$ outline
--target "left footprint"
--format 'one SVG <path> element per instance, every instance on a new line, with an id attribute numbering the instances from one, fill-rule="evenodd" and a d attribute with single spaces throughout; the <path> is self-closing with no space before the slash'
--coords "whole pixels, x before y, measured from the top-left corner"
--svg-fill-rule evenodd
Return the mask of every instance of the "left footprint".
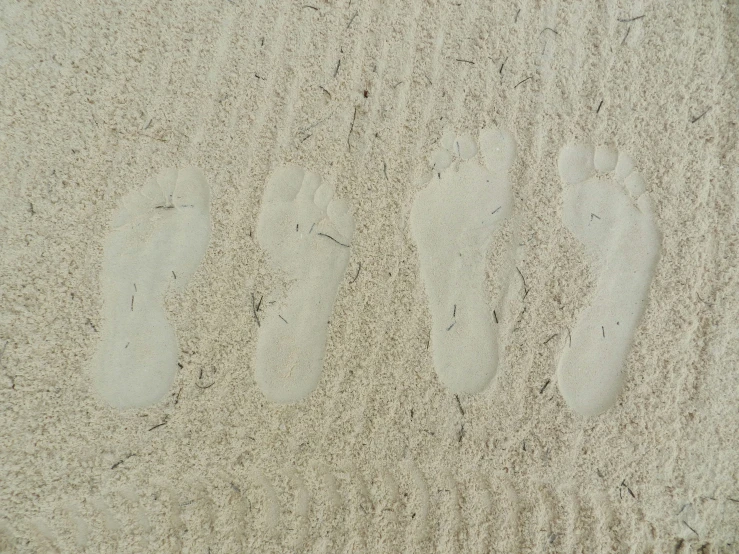
<path id="1" fill-rule="evenodd" d="M 113 217 L 112 230 L 105 242 L 101 279 L 104 306 L 102 336 L 93 363 L 93 383 L 98 393 L 111 405 L 118 408 L 143 407 L 156 403 L 168 392 L 177 370 L 178 346 L 176 334 L 164 311 L 163 302 L 165 294 L 170 287 L 181 290 L 186 286 L 203 257 L 208 245 L 210 230 L 208 186 L 202 172 L 194 167 L 180 170 L 166 169 L 141 189 L 132 191 L 125 196 Z"/>
<path id="2" fill-rule="evenodd" d="M 492 379 L 498 368 L 498 330 L 493 321 L 494 314 L 490 308 L 485 280 L 488 251 L 504 220 L 511 211 L 513 194 L 508 172 L 516 157 L 516 143 L 508 131 L 493 127 L 480 131 L 479 144 L 484 166 L 474 159 L 478 151 L 476 142 L 468 135 L 444 138 L 445 147 L 434 154 L 435 173 L 427 187 L 417 193 L 410 214 L 410 229 L 418 250 L 421 277 L 428 299 L 432 322 L 430 341 L 435 369 L 441 382 L 454 393 L 476 393 L 482 391 Z"/>

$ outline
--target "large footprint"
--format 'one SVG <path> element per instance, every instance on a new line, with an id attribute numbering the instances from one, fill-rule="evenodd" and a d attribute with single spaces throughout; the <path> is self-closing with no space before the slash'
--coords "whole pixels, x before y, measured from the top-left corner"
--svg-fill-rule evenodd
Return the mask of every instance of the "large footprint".
<path id="1" fill-rule="evenodd" d="M 181 170 L 166 169 L 141 189 L 132 191 L 124 197 L 113 219 L 111 232 L 105 242 L 101 278 L 104 307 L 101 341 L 93 362 L 93 382 L 99 394 L 111 405 L 118 408 L 143 407 L 155 403 L 168 392 L 177 370 L 178 346 L 176 335 L 164 312 L 163 299 L 168 288 L 182 289 L 190 280 L 206 251 L 210 232 L 209 205 L 209 189 L 202 172 L 192 167 Z"/>
<path id="2" fill-rule="evenodd" d="M 354 232 L 354 221 L 344 200 L 333 198 L 334 188 L 327 184 L 322 184 L 319 176 L 296 167 L 289 167 L 278 171 L 270 178 L 265 191 L 257 228 L 257 240 L 276 266 L 293 282 L 284 299 L 266 311 L 261 318 L 256 351 L 255 379 L 262 392 L 269 400 L 280 403 L 293 402 L 307 397 L 317 386 L 321 375 L 329 321 L 340 284 L 348 264 L 351 240 Z"/>
<path id="3" fill-rule="evenodd" d="M 434 174 L 428 186 L 417 193 L 411 210 L 410 225 L 412 236 L 418 247 L 421 277 L 429 300 L 432 319 L 431 341 L 434 365 L 440 380 L 453 392 L 475 393 L 484 389 L 496 372 L 498 363 L 498 337 L 485 287 L 486 257 L 494 235 L 511 210 L 512 195 L 508 172 L 516 156 L 515 142 L 507 131 L 493 128 L 481 131 L 479 144 L 486 167 L 471 159 L 478 153 L 475 141 L 468 136 L 456 137 L 447 135 L 441 140 L 444 147 L 434 155 Z M 462 160 L 453 163 L 454 155 Z"/>
<path id="4" fill-rule="evenodd" d="M 566 346 L 558 367 L 558 381 L 560 390 L 570 408 L 583 415 L 590 416 L 602 413 L 615 403 L 623 387 L 623 368 L 632 344 L 636 328 L 644 312 L 649 289 L 659 257 L 661 239 L 643 179 L 628 156 L 607 148 L 582 145 L 568 145 L 561 150 L 558 163 L 560 175 L 565 184 L 563 220 L 568 229 L 581 241 L 598 275 L 597 290 L 590 305 L 581 315 L 571 334 L 571 344 Z M 604 178 L 597 175 L 611 172 L 612 176 Z"/>

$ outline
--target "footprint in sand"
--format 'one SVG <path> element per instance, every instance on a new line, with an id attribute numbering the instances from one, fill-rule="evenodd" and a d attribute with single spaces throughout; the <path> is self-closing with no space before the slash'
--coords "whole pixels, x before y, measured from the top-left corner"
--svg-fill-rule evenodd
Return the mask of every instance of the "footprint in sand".
<path id="1" fill-rule="evenodd" d="M 275 267 L 283 272 L 292 283 L 284 298 L 268 308 L 260 319 L 255 362 L 255 379 L 263 394 L 271 401 L 282 403 L 292 402 L 305 398 L 316 388 L 321 375 L 329 322 L 339 287 L 348 264 L 351 240 L 354 232 L 354 221 L 346 201 L 333 198 L 334 187 L 321 183 L 320 176 L 296 167 L 289 167 L 276 171 L 267 184 L 257 227 L 257 239 Z"/>
<path id="2" fill-rule="evenodd" d="M 123 198 L 113 218 L 111 231 L 105 242 L 101 278 L 104 311 L 101 341 L 93 361 L 93 382 L 98 392 L 108 403 L 117 408 L 144 407 L 157 402 L 168 392 L 177 370 L 178 346 L 176 335 L 164 312 L 163 301 L 168 288 L 183 289 L 190 280 L 206 251 L 210 232 L 209 207 L 209 189 L 202 172 L 194 167 L 181 170 L 166 169 L 141 189 L 132 191 Z"/>
<path id="3" fill-rule="evenodd" d="M 632 344 L 636 328 L 645 310 L 649 288 L 659 259 L 661 238 L 643 178 L 634 168 L 632 159 L 611 149 L 586 145 L 568 145 L 561 150 L 558 164 L 560 176 L 564 182 L 564 202 L 563 219 L 566 226 L 582 244 L 598 276 L 596 293 L 590 305 L 580 316 L 571 334 L 571 344 L 566 345 L 557 370 L 559 388 L 568 405 L 579 414 L 590 416 L 602 413 L 615 403 L 623 387 L 623 368 Z M 599 175 L 613 172 L 609 177 Z"/>
<path id="4" fill-rule="evenodd" d="M 417 193 L 410 215 L 410 228 L 419 253 L 421 276 L 429 302 L 432 319 L 431 341 L 434 365 L 441 381 L 453 392 L 475 393 L 482 390 L 494 376 L 498 363 L 498 338 L 485 284 L 486 257 L 494 235 L 511 210 L 512 194 L 508 173 L 516 154 L 515 142 L 507 131 L 492 128 L 481 131 L 479 141 L 484 167 L 472 159 L 477 153 L 477 145 L 470 136 L 456 137 L 447 135 L 441 140 L 444 148 L 434 153 L 434 174 L 428 186 Z"/>

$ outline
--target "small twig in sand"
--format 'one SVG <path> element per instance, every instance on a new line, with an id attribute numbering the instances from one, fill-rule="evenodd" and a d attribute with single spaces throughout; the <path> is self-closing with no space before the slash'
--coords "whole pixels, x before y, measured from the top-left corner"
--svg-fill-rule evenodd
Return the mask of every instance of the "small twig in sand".
<path id="1" fill-rule="evenodd" d="M 625 487 L 628 492 L 632 497 L 632 498 L 636 499 L 636 497 L 632 490 L 631 490 L 625 482 L 625 480 L 624 479 L 620 485 L 620 487 Z"/>
<path id="2" fill-rule="evenodd" d="M 455 397 L 458 407 L 458 408 L 462 416 L 466 415 L 465 414 L 465 412 L 463 408 L 462 407 L 461 402 L 458 395 L 456 394 L 455 393 Z"/>
<path id="3" fill-rule="evenodd" d="M 699 115 L 691 119 L 691 123 L 695 123 L 696 122 L 706 115 L 712 108 L 713 107 L 710 107 L 707 109 Z"/>
<path id="4" fill-rule="evenodd" d="M 629 35 L 631 27 L 629 26 L 627 29 L 627 31 L 623 39 L 622 40 L 621 45 L 623 45 L 626 41 L 626 40 Z"/>
<path id="5" fill-rule="evenodd" d="M 255 298 L 253 293 L 251 294 L 252 304 L 253 314 L 255 319 L 258 326 L 259 327 L 261 326 L 259 318 L 257 314 L 257 311 L 255 303 Z"/>
<path id="6" fill-rule="evenodd" d="M 326 237 L 330 239 L 340 245 L 348 248 L 350 247 L 350 245 L 342 243 L 337 240 L 329 235 L 319 232 L 317 235 Z"/>
<path id="7" fill-rule="evenodd" d="M 150 428 L 149 431 L 151 431 L 160 427 L 166 424 L 167 424 L 167 420 L 165 419 L 163 422 L 156 425 Z"/>
<path id="8" fill-rule="evenodd" d="M 199 384 L 197 382 L 194 384 L 199 388 L 203 390 L 205 390 L 211 387 L 215 384 L 215 381 L 207 385 L 204 386 Z M 199 375 L 198 380 L 202 381 L 204 371 L 201 367 Z"/>
<path id="9" fill-rule="evenodd" d="M 350 283 L 353 284 L 357 279 L 361 270 L 361 262 L 358 263 L 358 268 L 357 272 L 355 276 Z"/>
<path id="10" fill-rule="evenodd" d="M 688 523 L 683 520 L 681 520 L 684 525 L 690 530 L 698 537 L 699 537 L 699 535 L 696 530 L 692 528 Z"/>
<path id="11" fill-rule="evenodd" d="M 352 133 L 356 118 L 357 111 L 357 107 L 354 108 L 354 113 L 347 139 L 347 144 L 350 150 L 351 147 L 350 140 L 350 138 Z"/>
<path id="12" fill-rule="evenodd" d="M 518 87 L 520 85 L 533 78 L 533 76 L 529 76 L 518 83 L 513 87 L 514 89 Z"/>
<path id="13" fill-rule="evenodd" d="M 619 18 L 618 21 L 624 23 L 628 23 L 641 19 L 645 17 L 645 15 L 642 15 L 627 19 L 623 19 Z"/>
<path id="14" fill-rule="evenodd" d="M 359 12 L 355 12 L 351 19 L 350 20 L 346 28 L 348 30 L 349 28 L 352 24 L 355 18 L 357 17 L 358 13 Z"/>
<path id="15" fill-rule="evenodd" d="M 115 469 L 116 468 L 124 462 L 131 457 L 135 456 L 137 455 L 133 453 L 125 456 L 122 459 L 111 466 L 111 469 Z"/>
<path id="16" fill-rule="evenodd" d="M 526 286 L 526 282 L 524 277 L 522 273 L 519 268 L 516 267 L 517 271 L 519 274 L 521 276 L 524 288 L 524 295 L 523 299 L 525 299 L 530 289 Z"/>

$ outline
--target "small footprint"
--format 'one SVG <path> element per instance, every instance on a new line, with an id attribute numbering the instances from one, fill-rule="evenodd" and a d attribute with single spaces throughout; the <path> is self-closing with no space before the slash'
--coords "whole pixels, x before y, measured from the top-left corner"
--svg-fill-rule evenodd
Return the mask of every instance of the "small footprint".
<path id="1" fill-rule="evenodd" d="M 261 318 L 256 351 L 255 379 L 262 392 L 269 400 L 280 403 L 294 402 L 306 397 L 316 388 L 321 375 L 329 322 L 339 287 L 348 264 L 355 224 L 346 201 L 333 198 L 334 188 L 322 183 L 318 175 L 296 167 L 289 167 L 276 171 L 267 184 L 257 228 L 257 240 L 269 256 L 274 266 L 285 273 L 292 283 L 283 300 L 266 310 Z"/>
<path id="2" fill-rule="evenodd" d="M 580 316 L 571 334 L 571 343 L 567 343 L 558 367 L 558 382 L 561 393 L 570 407 L 581 415 L 592 416 L 603 412 L 615 403 L 623 387 L 623 368 L 632 344 L 636 328 L 645 310 L 649 289 L 660 254 L 661 239 L 643 177 L 634 169 L 633 161 L 626 155 L 604 147 L 595 148 L 589 145 L 568 145 L 561 150 L 558 163 L 560 176 L 564 182 L 564 202 L 563 219 L 566 226 L 582 243 L 595 271 L 599 274 L 595 296 L 590 305 Z M 608 178 L 599 174 L 613 173 Z"/>
<path id="3" fill-rule="evenodd" d="M 516 156 L 515 142 L 508 131 L 493 128 L 480 131 L 479 143 L 485 167 L 471 159 L 478 153 L 475 141 L 469 136 L 453 138 L 448 135 L 442 140 L 443 147 L 434 156 L 434 175 L 426 188 L 417 193 L 410 215 L 411 233 L 418 247 L 421 277 L 429 300 L 432 319 L 431 343 L 435 368 L 440 379 L 452 392 L 474 393 L 482 390 L 494 376 L 498 363 L 498 344 L 497 331 L 485 286 L 486 257 L 494 235 L 511 210 L 512 195 L 508 172 Z M 453 164 L 454 156 L 461 160 Z"/>
<path id="4" fill-rule="evenodd" d="M 180 170 L 166 169 L 140 190 L 133 190 L 124 197 L 113 219 L 111 232 L 105 242 L 101 278 L 104 308 L 102 335 L 93 363 L 93 383 L 98 393 L 111 405 L 118 408 L 143 407 L 156 403 L 168 392 L 177 370 L 178 346 L 176 334 L 164 311 L 163 300 L 168 288 L 183 289 L 190 280 L 206 251 L 210 232 L 209 205 L 209 189 L 200 169 L 188 168 Z"/>

